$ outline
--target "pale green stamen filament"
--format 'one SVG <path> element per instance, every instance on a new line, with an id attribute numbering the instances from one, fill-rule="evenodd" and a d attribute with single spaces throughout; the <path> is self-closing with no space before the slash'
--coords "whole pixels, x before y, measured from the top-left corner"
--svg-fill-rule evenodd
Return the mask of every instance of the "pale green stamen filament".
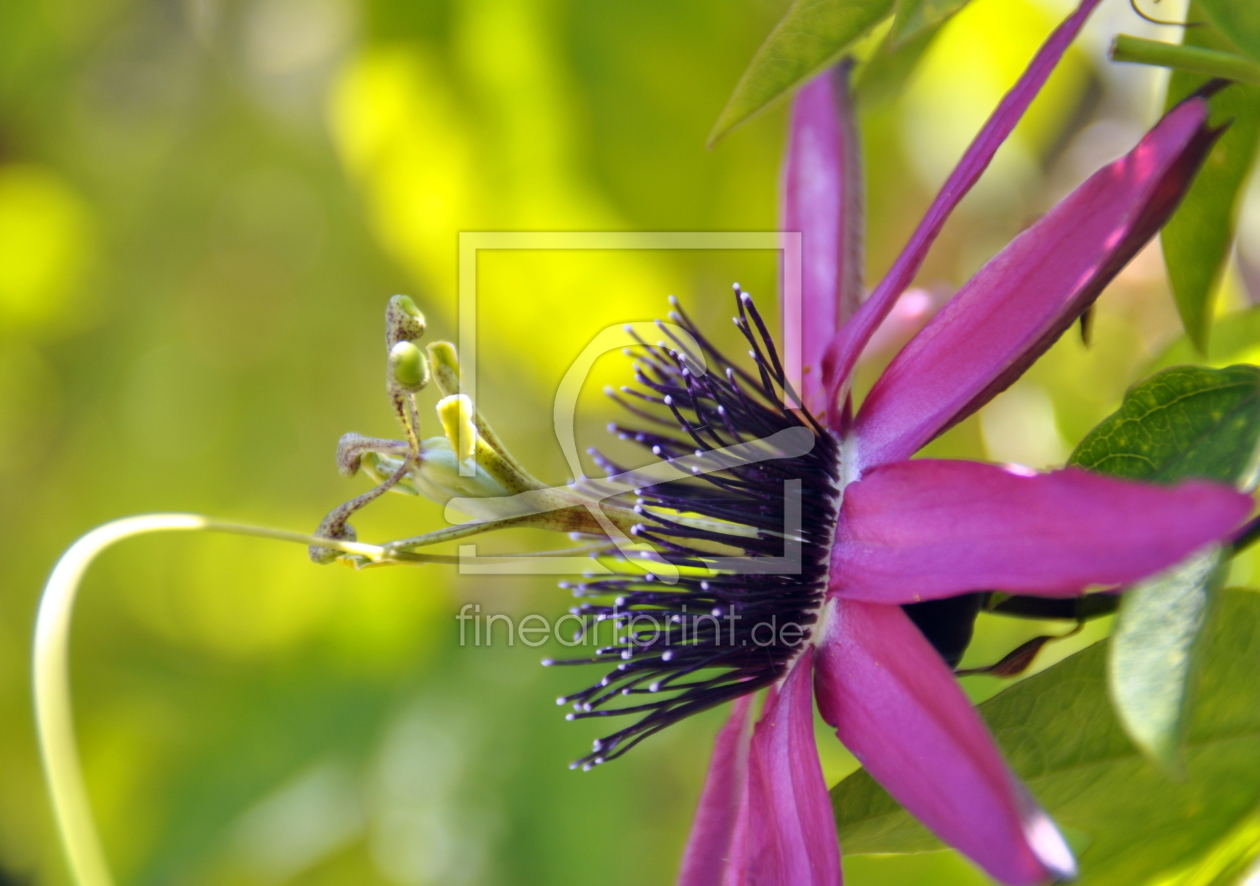
<path id="1" fill-rule="evenodd" d="M 753 440 L 656 463 L 613 477 L 551 487 L 536 478 L 513 456 L 469 397 L 462 393 L 460 364 L 454 345 L 441 341 L 427 344 L 425 360 L 416 342 L 425 325 L 411 301 L 397 295 L 387 308 L 388 386 L 406 441 L 371 440 L 355 435 L 344 436 L 338 458 L 344 474 L 362 467 L 378 484 L 376 489 L 340 506 L 320 527 L 326 535 L 350 538 L 354 533 L 346 521 L 350 515 L 387 490 L 423 496 L 445 506 L 447 519 L 458 525 L 387 544 L 390 552 L 402 552 L 511 527 L 541 528 L 607 539 L 594 547 L 595 553 L 617 553 L 652 570 L 666 584 L 677 580 L 679 570 L 637 532 L 642 525 L 656 532 L 655 515 L 670 523 L 718 536 L 751 538 L 782 533 L 666 508 L 637 506 L 639 488 L 680 480 L 750 463 L 808 453 L 814 437 L 802 428 L 783 430 L 764 440 Z M 425 438 L 420 429 L 415 395 L 431 380 L 442 395 L 435 412 L 443 435 Z M 738 555 L 737 547 L 697 537 L 689 543 L 698 550 L 720 557 Z M 322 563 L 332 551 L 313 553 Z"/>

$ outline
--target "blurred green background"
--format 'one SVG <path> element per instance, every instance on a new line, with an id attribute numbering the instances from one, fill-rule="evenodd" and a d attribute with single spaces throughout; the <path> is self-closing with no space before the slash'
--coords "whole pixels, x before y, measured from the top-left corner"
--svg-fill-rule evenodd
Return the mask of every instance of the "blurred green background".
<path id="1" fill-rule="evenodd" d="M 383 385 L 382 312 L 389 294 L 409 292 L 429 315 L 431 336 L 455 337 L 456 234 L 460 230 L 774 230 L 785 113 L 779 106 L 706 151 L 705 136 L 747 61 L 784 9 L 784 0 L 604 3 L 593 0 L 37 0 L 0 5 L 0 501 L 6 548 L 0 598 L 0 870 L 15 883 L 66 884 L 32 734 L 28 655 L 38 589 L 59 552 L 89 527 L 123 514 L 174 509 L 310 531 L 330 507 L 367 487 L 337 475 L 332 455 L 341 432 L 396 436 Z M 488 612 L 561 614 L 569 600 L 549 579 L 458 575 L 444 567 L 366 571 L 313 567 L 302 549 L 253 540 L 168 536 L 128 542 L 90 573 L 76 620 L 72 675 L 85 770 L 109 857 L 121 884 L 633 884 L 671 882 L 721 711 L 675 726 L 620 761 L 585 774 L 567 768 L 603 729 L 565 722 L 553 700 L 597 675 L 537 666 L 549 649 L 460 647 L 455 612 L 468 601 Z M 479 268 L 480 405 L 518 456 L 548 481 L 568 479 L 550 424 L 551 397 L 569 361 L 604 326 L 663 315 L 671 292 L 720 340 L 734 345 L 729 285 L 737 279 L 774 315 L 775 254 L 770 252 L 484 253 Z M 1118 0 L 1108 1 L 984 181 L 955 216 L 920 278 L 919 307 L 938 303 L 1001 245 L 1096 167 L 1127 149 L 1156 117 L 1161 75 L 1107 64 L 1103 50 L 1115 30 L 1158 35 Z M 944 30 L 902 93 L 865 100 L 871 279 L 887 266 L 969 138 L 1066 7 L 1053 0 L 977 0 Z M 933 446 L 929 454 L 1055 465 L 1179 334 L 1157 249 L 1148 249 L 1101 299 L 1092 349 L 1070 334 L 1009 392 Z M 845 859 L 849 884 L 985 883 L 951 852 L 915 857 Z M 403 537 L 444 525 L 436 505 L 390 495 L 354 522 L 365 541 Z M 602 428 L 614 415 L 597 390 L 629 374 L 624 359 L 608 357 L 586 386 L 579 430 L 582 445 L 606 443 Z M 1046 625 L 985 620 L 966 664 L 988 664 Z M 855 764 L 820 727 L 822 760 L 832 783 Z M 1106 633 L 1101 623 L 1047 652 L 1043 665 Z M 1231 269 L 1221 310 L 1247 308 L 1240 276 Z M 1237 561 L 1235 583 L 1260 578 L 1255 556 Z M 486 543 L 501 551 L 539 544 L 525 534 Z M 967 678 L 976 699 L 997 691 L 996 679 Z M 1259 233 L 1260 194 L 1254 186 L 1246 210 Z M 868 384 L 898 335 L 863 368 Z M 1260 262 L 1260 243 L 1243 240 L 1242 259 Z"/>

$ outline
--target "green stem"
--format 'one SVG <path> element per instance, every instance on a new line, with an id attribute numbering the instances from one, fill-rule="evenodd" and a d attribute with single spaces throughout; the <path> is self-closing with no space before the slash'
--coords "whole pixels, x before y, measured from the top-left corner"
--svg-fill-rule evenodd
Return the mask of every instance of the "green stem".
<path id="1" fill-rule="evenodd" d="M 1138 63 L 1177 69 L 1207 76 L 1260 85 L 1260 65 L 1248 59 L 1228 52 L 1168 43 L 1121 34 L 1115 37 L 1110 48 L 1110 58 L 1116 62 Z"/>
<path id="2" fill-rule="evenodd" d="M 69 679 L 69 631 L 78 587 L 88 567 L 100 553 L 117 542 L 138 535 L 167 531 L 212 531 L 294 542 L 305 545 L 314 544 L 364 556 L 374 562 L 451 562 L 458 558 L 405 553 L 389 554 L 381 546 L 317 537 L 288 531 L 223 522 L 192 514 L 152 514 L 125 518 L 97 527 L 76 541 L 58 560 L 43 591 L 36 620 L 33 659 L 34 705 L 39 746 L 55 816 L 74 881 L 80 886 L 112 886 L 112 880 L 93 820 L 74 736 Z"/>

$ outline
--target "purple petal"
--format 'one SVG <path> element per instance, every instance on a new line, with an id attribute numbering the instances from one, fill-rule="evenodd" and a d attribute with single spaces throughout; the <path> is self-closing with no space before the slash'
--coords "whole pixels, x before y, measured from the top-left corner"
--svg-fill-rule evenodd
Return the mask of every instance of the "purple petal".
<path id="1" fill-rule="evenodd" d="M 891 363 L 861 407 L 853 431 L 859 441 L 858 459 L 865 466 L 907 458 L 938 434 L 965 418 L 1010 384 L 1064 332 L 1169 217 L 1217 137 L 1207 126 L 1207 100 L 1195 97 L 1175 108 L 1127 155 L 1099 171 L 981 269 Z"/>
<path id="2" fill-rule="evenodd" d="M 987 730 L 940 657 L 899 607 L 835 599 L 829 602 L 818 654 L 815 681 L 819 707 L 825 720 L 836 728 L 838 737 L 895 799 L 943 840 L 959 849 L 993 876 L 1007 884 L 1039 884 L 1056 876 L 1072 877 L 1076 871 L 1072 855 L 1054 825 L 1008 769 Z"/>
<path id="3" fill-rule="evenodd" d="M 905 248 L 871 296 L 828 345 L 823 362 L 823 380 L 828 390 L 828 402 L 837 402 L 842 388 L 847 383 L 853 368 L 866 343 L 892 308 L 898 296 L 912 282 L 932 244 L 952 211 L 974 184 L 1020 119 L 1099 0 L 1082 0 L 1080 7 L 1053 32 L 1014 87 L 1006 95 L 970 146 L 930 207 Z"/>
<path id="4" fill-rule="evenodd" d="M 793 103 L 783 181 L 783 230 L 801 233 L 799 255 L 785 248 L 782 281 L 785 357 L 789 378 L 800 380 L 803 402 L 818 414 L 825 412 L 820 360 L 830 339 L 858 307 L 862 280 L 863 248 L 863 213 L 860 150 L 849 87 L 850 60 L 846 60 L 817 76 L 799 91 Z"/>
<path id="5" fill-rule="evenodd" d="M 746 794 L 749 745 L 749 715 L 753 694 L 736 699 L 731 716 L 718 734 L 696 815 L 684 854 L 677 886 L 721 886 L 725 869 L 730 856 L 741 800 Z"/>
<path id="6" fill-rule="evenodd" d="M 813 649 L 806 648 L 754 729 L 750 757 L 748 814 L 747 883 L 759 886 L 838 886 L 841 882 L 840 854 L 831 804 L 817 753 L 813 723 Z"/>
<path id="7" fill-rule="evenodd" d="M 1039 475 L 968 461 L 917 460 L 881 465 L 846 487 L 832 554 L 831 591 L 845 598 L 899 605 L 987 588 L 1047 596 L 1074 596 L 1090 586 L 1128 584 L 1178 562 L 1203 545 L 1225 538 L 1251 512 L 1251 498 L 1225 486 L 1192 480 L 1174 487 L 1150 485 L 1070 469 Z"/>
<path id="8" fill-rule="evenodd" d="M 747 868 L 749 849 L 748 832 L 749 816 L 749 779 L 747 775 L 742 781 L 728 858 L 722 875 L 721 886 L 747 886 Z"/>

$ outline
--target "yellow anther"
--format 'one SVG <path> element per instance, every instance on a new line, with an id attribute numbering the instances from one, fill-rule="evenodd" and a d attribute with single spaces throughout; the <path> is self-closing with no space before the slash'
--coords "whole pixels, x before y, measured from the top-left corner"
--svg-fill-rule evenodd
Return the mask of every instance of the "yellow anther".
<path id="1" fill-rule="evenodd" d="M 436 408 L 439 419 L 443 427 L 445 434 L 461 463 L 471 458 L 475 449 L 477 434 L 473 419 L 473 411 L 469 397 L 462 395 L 446 396 L 439 401 Z"/>
<path id="2" fill-rule="evenodd" d="M 458 358 L 455 346 L 448 342 L 434 342 L 427 346 L 434 381 L 443 395 L 449 396 L 459 394 L 461 385 Z"/>
<path id="3" fill-rule="evenodd" d="M 469 415 L 477 431 L 479 443 L 489 448 L 502 463 L 504 474 L 502 478 L 514 491 L 544 488 L 543 484 L 531 475 L 520 462 L 515 459 L 500 440 L 483 416 L 469 404 Z M 431 377 L 441 392 L 448 397 L 459 395 L 461 390 L 461 380 L 458 357 L 455 347 L 451 343 L 438 341 L 427 346 L 430 362 Z"/>

